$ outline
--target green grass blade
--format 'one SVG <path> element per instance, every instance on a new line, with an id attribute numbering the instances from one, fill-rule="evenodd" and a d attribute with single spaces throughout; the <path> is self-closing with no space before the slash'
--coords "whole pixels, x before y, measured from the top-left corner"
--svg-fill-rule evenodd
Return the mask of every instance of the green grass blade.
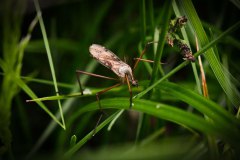
<path id="1" fill-rule="evenodd" d="M 108 127 L 107 130 L 110 131 L 117 120 L 123 113 L 124 111 L 125 110 L 121 109 L 111 122 Z"/>
<path id="2" fill-rule="evenodd" d="M 133 109 L 137 110 L 144 113 L 152 115 L 156 117 L 189 127 L 200 131 L 207 134 L 218 136 L 226 140 L 235 146 L 237 146 L 236 138 L 239 138 L 240 133 L 238 128 L 239 122 L 231 116 L 225 113 L 227 112 L 218 108 L 219 106 L 208 100 L 204 100 L 202 96 L 193 94 L 195 100 L 196 101 L 190 102 L 196 104 L 193 105 L 203 109 L 203 113 L 213 118 L 214 123 L 205 120 L 204 117 L 185 111 L 169 105 L 164 104 L 146 100 L 138 99 L 134 100 L 134 104 Z M 105 109 L 109 108 L 122 109 L 128 109 L 129 99 L 127 98 L 114 98 L 108 99 L 101 100 L 102 108 Z M 84 111 L 82 110 L 81 112 L 91 111 L 99 109 L 96 101 L 84 107 Z M 192 94 L 184 93 L 183 95 L 186 97 Z M 219 118 L 224 114 L 225 118 Z M 228 129 L 232 126 L 231 130 Z M 223 121 L 223 125 L 221 124 Z"/>
<path id="3" fill-rule="evenodd" d="M 166 83 L 164 82 L 158 87 L 163 90 L 168 94 L 182 101 L 183 101 L 192 106 L 203 114 L 207 116 L 206 120 L 210 122 L 214 121 L 213 122 L 216 126 L 216 127 L 220 128 L 222 133 L 226 139 L 234 145 L 237 146 L 236 141 L 236 139 L 239 139 L 239 131 L 240 121 L 237 120 L 234 116 L 227 112 L 220 106 L 216 104 L 208 99 L 199 95 L 192 91 L 172 83 Z M 216 141 L 216 137 L 208 135 L 207 136 L 208 140 L 211 150 L 212 158 L 215 157 L 215 158 L 219 157 Z"/>
<path id="4" fill-rule="evenodd" d="M 65 155 L 66 158 L 69 158 L 83 146 L 88 140 L 92 138 L 94 131 L 96 135 L 96 133 L 97 133 L 113 120 L 121 111 L 122 113 L 122 110 L 118 111 L 113 114 L 100 124 L 97 126 L 98 127 L 87 134 L 87 135 L 74 145 L 74 147 L 73 147 L 66 152 Z"/>
<path id="5" fill-rule="evenodd" d="M 159 39 L 157 47 L 156 55 L 155 55 L 153 68 L 152 73 L 152 77 L 149 85 L 152 85 L 154 83 L 158 76 L 157 76 L 159 68 L 159 66 L 161 59 L 163 51 L 163 50 L 165 43 L 166 35 L 168 31 L 168 27 L 171 14 L 172 11 L 171 6 L 171 1 L 166 1 L 164 5 L 164 14 L 160 23 L 163 24 L 161 30 L 161 32 L 159 34 Z M 161 68 L 160 70 L 162 70 Z M 163 72 L 162 74 L 164 74 Z"/>
<path id="6" fill-rule="evenodd" d="M 216 56 L 213 49 L 212 48 L 208 50 L 207 50 L 205 54 L 204 55 L 208 61 L 214 73 L 216 78 L 224 91 L 229 99 L 236 108 L 240 105 L 240 96 L 239 92 L 235 89 L 235 87 L 231 81 L 224 77 L 227 77 L 227 74 L 232 75 L 229 73 L 224 72 L 223 66 L 222 65 Z M 193 33 L 195 33 L 198 38 L 199 42 L 199 47 L 201 48 L 209 44 L 209 41 L 205 31 L 204 30 L 200 20 L 197 14 L 191 1 L 189 0 L 185 0 L 187 1 L 179 1 L 179 7 L 182 8 L 183 12 L 187 17 L 190 23 L 188 23 Z M 240 25 L 240 21 L 239 21 L 235 24 L 239 27 Z"/>
<path id="7" fill-rule="evenodd" d="M 196 66 L 196 63 L 191 63 L 195 79 L 196 83 L 196 87 L 197 87 L 199 93 L 202 93 L 200 78 L 199 78 Z M 176 17 L 180 17 L 184 15 L 181 15 L 181 14 L 175 0 L 174 0 L 172 4 L 173 5 L 173 9 L 176 16 Z M 190 45 L 190 43 L 188 37 L 187 32 L 185 28 L 186 27 L 182 27 L 181 29 L 181 33 L 182 33 L 184 39 L 188 45 L 189 47 Z"/>
<path id="8" fill-rule="evenodd" d="M 181 110 L 171 106 L 150 101 L 144 100 L 135 100 L 134 103 L 133 109 L 161 118 L 167 120 L 183 125 L 191 126 L 192 127 L 196 129 L 198 129 L 204 132 L 215 134 L 218 134 L 219 132 L 216 128 L 202 118 L 187 112 Z M 128 109 L 129 99 L 127 98 L 114 98 L 110 99 L 107 99 L 101 100 L 102 108 L 105 109 L 109 108 L 124 109 Z M 75 147 L 66 152 L 66 156 L 68 157 L 75 153 L 78 149 L 84 145 L 92 135 L 92 131 L 79 141 Z M 99 109 L 97 103 L 97 101 L 86 106 L 82 109 L 81 110 L 81 114 L 84 112 L 91 111 Z M 116 113 L 110 117 L 100 125 L 97 129 L 98 132 L 103 126 L 101 125 L 107 125 L 104 123 L 110 123 L 110 121 L 119 113 Z M 120 101 L 121 103 L 118 102 Z"/>
<path id="9" fill-rule="evenodd" d="M 1 80 L 0 95 L 0 115 L 1 119 L 0 124 L 0 139 L 1 143 L 0 148 L 0 155 L 4 155 L 5 151 L 9 151 L 10 154 L 12 142 L 12 135 L 10 127 L 12 118 L 12 112 L 13 100 L 18 93 L 20 89 L 18 85 L 15 81 L 15 77 L 20 77 L 23 63 L 22 62 L 24 56 L 24 52 L 26 47 L 30 40 L 33 28 L 37 22 L 36 18 L 33 20 L 28 28 L 29 29 L 26 36 L 19 42 L 21 35 L 20 29 L 24 11 L 25 11 L 25 2 L 20 3 L 11 1 L 4 1 L 7 3 L 2 3 L 3 5 L 1 6 L 5 14 L 4 14 L 1 26 L 2 30 L 1 42 L 2 42 L 1 48 L 3 53 L 0 59 L 0 69 L 4 72 L 4 76 Z M 11 12 L 13 3 L 14 5 L 14 12 Z"/>
<path id="10" fill-rule="evenodd" d="M 17 77 L 15 77 L 15 81 L 25 92 L 26 93 L 33 99 L 36 99 L 37 97 L 34 93 L 21 79 Z M 52 118 L 52 119 L 62 127 L 63 127 L 62 123 L 53 115 L 55 114 L 51 114 L 53 113 L 40 101 L 37 101 L 39 102 L 35 102 Z"/>
<path id="11" fill-rule="evenodd" d="M 104 16 L 109 9 L 110 6 L 112 2 L 112 0 L 108 0 L 110 1 L 106 1 L 101 7 L 102 7 L 101 13 L 97 14 L 96 18 L 93 21 L 93 26 L 90 30 L 91 35 L 89 35 L 89 37 L 93 37 L 94 33 L 95 34 L 98 27 L 101 21 L 104 17 Z M 96 61 L 91 61 L 87 67 L 86 71 L 89 72 L 93 71 L 97 64 Z M 46 135 L 39 139 L 43 139 L 42 140 L 46 138 L 42 138 L 45 137 L 52 131 L 52 129 L 56 127 L 57 126 L 51 123 L 49 126 L 51 128 L 46 129 L 46 133 L 42 135 Z M 62 107 L 65 108 L 66 108 L 65 111 L 66 113 L 68 109 L 69 111 L 69 106 L 74 100 L 69 100 L 69 101 L 64 103 L 67 105 Z M 88 78 L 88 77 L 89 76 L 84 75 L 81 80 L 83 83 L 84 85 Z M 80 89 L 77 88 L 79 87 L 77 83 L 73 86 L 75 86 L 72 92 L 76 92 Z M 56 99 L 59 99 L 59 95 L 58 96 L 57 94 Z M 59 114 L 57 113 L 56 117 L 59 117 Z M 47 45 L 48 47 L 50 46 L 48 45 Z M 119 38 L 118 36 L 117 38 Z M 111 38 L 110 40 L 112 40 Z M 40 146 L 39 144 L 38 146 Z M 45 46 L 46 48 L 46 45 Z"/>
<path id="12" fill-rule="evenodd" d="M 165 92 L 173 95 L 178 99 L 187 103 L 194 107 L 202 113 L 206 115 L 210 118 L 217 122 L 226 128 L 230 129 L 237 128 L 233 126 L 237 126 L 240 125 L 240 121 L 236 120 L 234 116 L 227 112 L 220 106 L 214 102 L 200 95 L 189 89 L 187 89 L 176 84 L 168 82 L 163 82 L 158 88 L 167 91 Z"/>
<path id="13" fill-rule="evenodd" d="M 37 142 L 35 144 L 32 148 L 30 152 L 28 153 L 27 158 L 31 158 L 37 151 L 46 140 L 49 136 L 54 130 L 57 126 L 57 125 L 54 120 L 49 123 L 49 124 L 41 135 Z M 77 99 L 70 98 L 72 99 L 67 99 L 63 104 L 63 111 L 65 114 L 70 110 L 71 106 L 72 105 L 73 105 L 76 100 Z M 91 64 L 90 62 L 86 70 L 89 72 L 91 72 L 96 66 L 96 62 L 94 61 L 93 60 Z M 77 82 L 76 82 L 74 87 L 71 92 L 74 93 L 78 91 L 79 91 L 79 87 Z M 82 80 L 83 84 L 85 84 L 87 80 L 87 76 L 83 76 L 81 80 Z M 54 116 L 57 117 L 58 120 L 60 117 L 60 112 L 57 112 Z M 37 99 L 37 97 L 35 98 L 32 97 L 32 99 Z M 59 96 L 57 96 L 58 98 L 59 100 Z"/>
<path id="14" fill-rule="evenodd" d="M 142 43 L 144 43 L 145 45 L 146 41 L 146 27 L 147 29 L 146 24 L 146 5 L 145 0 L 141 0 L 140 6 L 141 18 L 141 39 Z"/>
<path id="15" fill-rule="evenodd" d="M 184 67 L 190 62 L 187 61 L 182 62 L 180 65 L 179 65 L 173 69 L 163 77 L 157 81 L 152 85 L 145 89 L 145 90 L 134 96 L 134 98 L 141 98 L 143 96 L 159 84 L 176 73 L 178 71 Z M 202 54 L 210 48 L 216 43 L 222 39 L 224 37 L 234 31 L 238 28 L 240 27 L 240 22 L 238 22 L 229 28 L 224 32 L 218 36 L 216 38 L 206 45 L 200 50 L 194 54 L 195 57 L 200 56 L 198 55 Z"/>
<path id="16" fill-rule="evenodd" d="M 41 14 L 41 11 L 39 5 L 38 0 L 34 0 L 34 2 L 36 9 L 37 13 L 40 26 L 42 33 L 45 46 L 46 50 L 49 63 L 52 76 L 54 85 L 54 90 L 55 88 L 56 95 L 59 95 L 59 92 L 57 84 L 56 76 L 54 67 L 52 58 L 50 49 L 48 40 L 47 35 L 44 24 Z M 61 116 L 62 123 L 61 127 L 65 130 L 66 129 L 65 124 L 64 116 L 63 115 L 62 108 L 60 100 L 57 100 L 59 109 Z M 56 116 L 55 119 L 57 119 Z"/>

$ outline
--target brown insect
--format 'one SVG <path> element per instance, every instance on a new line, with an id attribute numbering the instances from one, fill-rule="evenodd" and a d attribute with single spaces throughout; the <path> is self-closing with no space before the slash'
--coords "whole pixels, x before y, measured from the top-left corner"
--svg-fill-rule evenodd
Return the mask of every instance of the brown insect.
<path id="1" fill-rule="evenodd" d="M 125 83 L 127 83 L 129 92 L 130 94 L 130 109 L 132 106 L 132 92 L 131 85 L 134 86 L 138 86 L 138 81 L 134 78 L 133 73 L 133 71 L 136 67 L 141 59 L 141 61 L 145 61 L 147 60 L 142 59 L 142 57 L 146 50 L 148 45 L 152 43 L 157 43 L 155 42 L 150 42 L 148 43 L 147 43 L 139 58 L 136 58 L 136 61 L 134 65 L 133 70 L 130 66 L 124 62 L 111 51 L 106 48 L 103 46 L 97 44 L 93 44 L 89 47 L 89 51 L 92 57 L 98 61 L 100 63 L 111 70 L 120 78 L 120 82 L 97 93 L 96 92 L 96 96 L 98 103 L 99 107 L 101 110 L 100 95 L 112 89 Z M 80 74 L 85 74 L 93 76 L 112 80 L 116 80 L 119 81 L 119 79 L 114 78 L 100 75 L 82 71 L 80 70 L 76 70 L 77 78 L 80 88 L 81 93 L 83 96 L 83 90 L 79 78 Z"/>
<path id="2" fill-rule="evenodd" d="M 124 81 L 126 78 L 126 80 L 131 82 L 133 86 L 137 86 L 138 84 L 136 80 L 134 79 L 131 67 L 127 64 L 125 63 L 118 57 L 112 52 L 101 45 L 94 44 L 89 47 L 89 51 L 92 56 L 99 62 L 106 67 L 110 69 L 118 76 Z"/>

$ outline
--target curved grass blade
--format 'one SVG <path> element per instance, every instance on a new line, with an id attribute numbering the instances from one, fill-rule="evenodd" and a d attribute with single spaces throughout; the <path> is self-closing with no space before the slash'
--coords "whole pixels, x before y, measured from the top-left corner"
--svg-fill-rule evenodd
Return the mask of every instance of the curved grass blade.
<path id="1" fill-rule="evenodd" d="M 165 80 L 170 77 L 178 71 L 182 69 L 184 67 L 189 63 L 189 61 L 185 61 L 183 62 L 168 73 L 163 77 L 157 81 L 152 85 L 150 86 L 140 93 L 134 96 L 133 98 L 141 98 L 143 96 L 155 87 Z M 202 54 L 210 48 L 221 39 L 230 33 L 234 31 L 238 28 L 240 27 L 240 21 L 239 21 L 217 37 L 209 43 L 206 45 L 204 47 L 194 54 L 195 57 L 200 56 L 198 55 Z"/>
<path id="2" fill-rule="evenodd" d="M 208 61 L 214 73 L 216 78 L 229 99 L 234 106 L 237 107 L 240 105 L 240 94 L 236 89 L 236 88 L 229 78 L 225 78 L 232 74 L 228 73 L 230 72 L 225 72 L 223 66 L 218 59 L 213 49 L 212 48 L 208 50 L 207 50 L 205 54 L 204 55 Z M 209 44 L 209 41 L 205 31 L 204 30 L 200 20 L 194 7 L 191 1 L 192 0 L 187 0 L 185 1 L 176 1 L 180 3 L 178 3 L 179 8 L 181 8 L 182 12 L 182 14 L 186 15 L 189 20 L 190 23 L 188 23 L 189 27 L 193 33 L 195 33 L 199 41 L 199 44 L 200 48 Z M 240 26 L 240 21 L 236 22 L 237 28 Z"/>
<path id="3" fill-rule="evenodd" d="M 232 115 L 226 111 L 220 106 L 214 102 L 196 93 L 189 89 L 187 89 L 176 84 L 168 82 L 163 82 L 159 87 L 159 88 L 167 92 L 165 93 L 171 94 L 178 99 L 185 102 L 189 104 L 198 110 L 202 113 L 206 115 L 214 121 L 218 122 L 223 127 L 229 130 L 233 130 L 237 128 L 238 127 L 235 127 L 240 125 L 240 121 L 239 121 Z M 238 132 L 240 131 L 235 131 Z"/>
<path id="4" fill-rule="evenodd" d="M 194 95 L 198 98 L 195 103 L 199 108 L 201 107 L 205 109 L 204 114 L 208 115 L 213 114 L 211 115 L 218 114 L 214 116 L 211 116 L 213 121 L 210 122 L 205 120 L 204 117 L 185 111 L 169 105 L 164 104 L 146 100 L 138 99 L 134 100 L 134 104 L 133 108 L 141 112 L 166 120 L 197 130 L 203 133 L 215 136 L 220 137 L 230 143 L 234 146 L 238 148 L 238 144 L 236 139 L 239 139 L 239 134 L 240 134 L 236 120 L 230 121 L 234 123 L 232 124 L 227 120 L 223 117 L 220 121 L 218 119 L 223 111 L 218 111 L 215 113 L 211 111 L 207 112 L 208 108 L 214 106 L 213 102 L 209 102 L 209 100 L 205 99 L 200 99 L 203 97 L 200 95 Z M 119 109 L 128 109 L 128 98 L 113 98 L 109 99 L 105 99 L 101 101 L 102 109 L 112 108 Z M 86 106 L 80 110 L 79 109 L 79 114 L 89 111 L 98 110 L 97 101 Z M 234 128 L 229 131 L 229 125 Z M 184 93 L 185 95 L 189 95 L 188 93 Z M 225 125 L 228 121 L 228 126 Z M 220 124 L 222 121 L 224 125 Z"/>

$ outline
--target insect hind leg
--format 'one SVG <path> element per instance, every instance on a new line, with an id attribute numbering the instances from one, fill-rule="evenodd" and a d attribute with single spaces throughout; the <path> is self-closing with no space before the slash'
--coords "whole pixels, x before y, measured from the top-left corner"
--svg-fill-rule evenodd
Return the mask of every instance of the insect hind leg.
<path id="1" fill-rule="evenodd" d="M 80 88 L 81 95 L 83 95 L 83 90 L 80 80 L 80 75 L 83 74 L 96 77 L 107 79 L 112 80 L 116 80 L 117 82 L 118 79 L 110 77 L 100 75 L 88 72 L 87 72 L 80 70 L 76 70 L 76 74 L 78 83 Z"/>
<path id="2" fill-rule="evenodd" d="M 125 76 L 128 87 L 129 92 L 130 96 L 129 103 L 130 101 L 130 105 L 129 107 L 131 110 L 132 106 L 132 91 L 131 86 L 129 80 L 128 75 Z"/>
<path id="3" fill-rule="evenodd" d="M 80 80 L 80 76 L 82 72 L 81 70 L 76 70 L 76 75 L 77 79 L 80 89 L 81 95 L 83 95 L 83 91 L 82 86 Z"/>
<path id="4" fill-rule="evenodd" d="M 123 83 L 118 83 L 116 84 L 101 91 L 96 93 L 96 97 L 98 102 L 99 109 L 102 110 L 102 109 L 100 101 L 100 95 L 112 89 L 121 85 Z"/>
<path id="5" fill-rule="evenodd" d="M 100 116 L 96 124 L 94 129 L 92 137 L 93 136 L 94 136 L 96 132 L 96 129 L 102 118 L 102 117 L 104 114 L 107 115 L 107 113 L 103 111 L 100 100 L 100 95 L 116 87 L 121 85 L 121 83 L 117 83 L 119 84 L 116 84 L 101 91 L 96 93 L 96 97 L 98 104 L 99 108 L 101 112 Z"/>

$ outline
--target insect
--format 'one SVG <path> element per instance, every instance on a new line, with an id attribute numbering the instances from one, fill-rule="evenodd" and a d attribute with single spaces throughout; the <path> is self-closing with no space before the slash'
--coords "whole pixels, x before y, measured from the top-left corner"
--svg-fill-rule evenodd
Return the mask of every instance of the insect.
<path id="1" fill-rule="evenodd" d="M 120 79 L 120 83 L 118 83 L 101 91 L 95 94 L 98 102 L 99 107 L 101 110 L 100 95 L 110 90 L 111 89 L 121 85 L 125 83 L 127 83 L 129 92 L 130 94 L 130 109 L 132 106 L 132 92 L 131 85 L 134 86 L 138 86 L 138 81 L 134 78 L 132 69 L 129 65 L 124 62 L 111 51 L 106 48 L 103 46 L 96 44 L 92 44 L 89 48 L 90 55 L 100 63 L 114 72 Z M 80 87 L 81 94 L 83 95 L 83 91 L 79 78 L 80 74 L 85 74 L 97 77 L 113 80 L 119 80 L 119 79 L 114 78 L 100 75 L 86 72 L 77 69 L 76 73 L 78 78 L 78 82 Z M 141 54 L 140 59 L 146 50 L 146 46 L 145 48 Z M 135 63 L 134 68 L 135 68 L 137 64 L 140 60 L 139 58 Z"/>
<path id="2" fill-rule="evenodd" d="M 101 45 L 94 44 L 89 47 L 89 51 L 93 58 L 94 58 L 99 62 L 106 67 L 110 69 L 118 76 L 124 81 L 126 79 L 128 83 L 129 81 L 131 82 L 133 86 L 138 86 L 137 80 L 134 79 L 131 67 L 127 64 L 125 63 L 112 52 Z"/>

